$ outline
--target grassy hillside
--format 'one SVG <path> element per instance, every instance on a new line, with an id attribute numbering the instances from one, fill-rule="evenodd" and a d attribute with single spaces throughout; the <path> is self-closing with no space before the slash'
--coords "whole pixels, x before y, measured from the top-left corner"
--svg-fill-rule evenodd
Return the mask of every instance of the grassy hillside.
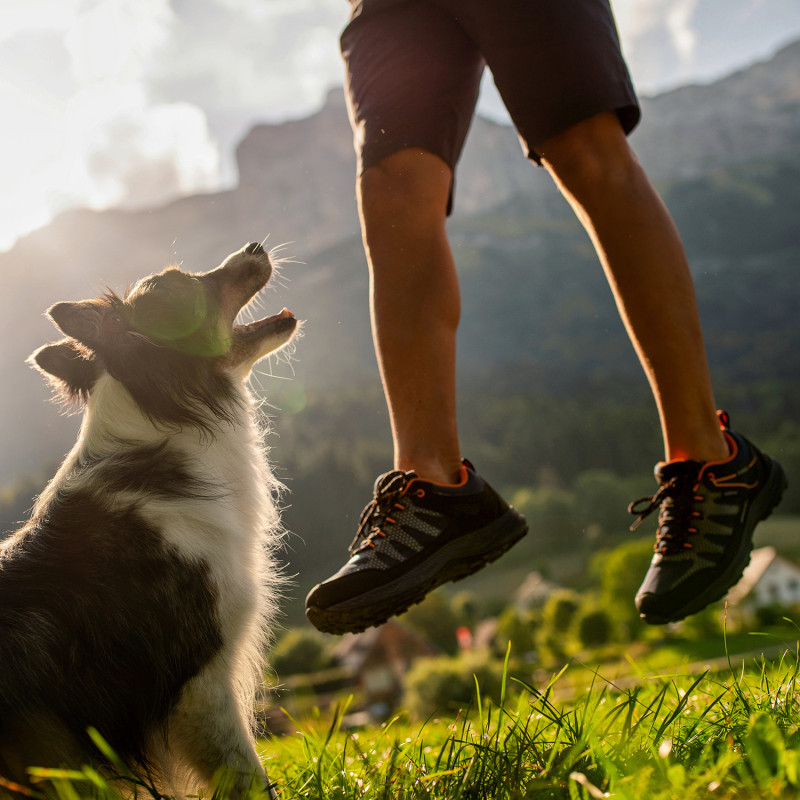
<path id="1" fill-rule="evenodd" d="M 798 654 L 789 650 L 776 664 L 749 661 L 745 672 L 733 664 L 716 672 L 682 673 L 659 677 L 642 676 L 624 688 L 596 674 L 574 700 L 556 699 L 563 672 L 538 685 L 506 673 L 500 694 L 491 701 L 479 684 L 472 705 L 446 711 L 420 722 L 400 714 L 379 727 L 343 728 L 346 704 L 307 720 L 292 722 L 293 734 L 260 743 L 269 774 L 283 800 L 596 800 L 609 796 L 621 800 L 748 800 L 796 797 L 800 789 Z M 115 786 L 88 769 L 82 772 L 40 772 L 55 780 L 57 798 L 117 800 Z M 140 787 L 138 797 L 158 797 Z M 220 800 L 228 796 L 224 790 L 214 795 Z"/>

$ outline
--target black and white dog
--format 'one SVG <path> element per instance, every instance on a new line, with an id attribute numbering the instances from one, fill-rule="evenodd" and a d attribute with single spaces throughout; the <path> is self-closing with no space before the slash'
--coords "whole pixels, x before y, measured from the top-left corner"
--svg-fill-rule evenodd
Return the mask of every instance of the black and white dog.
<path id="1" fill-rule="evenodd" d="M 168 793 L 204 792 L 220 769 L 232 772 L 240 794 L 253 780 L 266 788 L 266 776 L 253 744 L 253 699 L 263 673 L 263 656 L 282 580 L 274 558 L 281 532 L 274 496 L 277 485 L 267 465 L 246 380 L 256 361 L 290 341 L 298 323 L 288 311 L 248 324 L 235 324 L 238 314 L 267 283 L 273 270 L 269 255 L 259 244 L 249 244 L 209 272 L 194 275 L 173 267 L 141 280 L 122 298 L 112 293 L 89 301 L 56 303 L 47 313 L 67 338 L 37 350 L 31 359 L 65 397 L 86 404 L 79 440 L 36 503 L 30 521 L 0 545 L 0 777 L 24 783 L 26 766 L 105 765 L 86 731 L 94 727 L 128 765 L 145 772 Z"/>

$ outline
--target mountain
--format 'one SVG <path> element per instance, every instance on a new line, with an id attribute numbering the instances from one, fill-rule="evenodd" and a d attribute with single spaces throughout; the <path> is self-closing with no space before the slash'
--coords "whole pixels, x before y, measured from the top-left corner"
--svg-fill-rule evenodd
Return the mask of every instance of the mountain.
<path id="1" fill-rule="evenodd" d="M 58 336 L 42 313 L 54 302 L 94 295 L 108 286 L 119 290 L 145 273 L 175 261 L 194 271 L 207 269 L 245 242 L 270 235 L 269 243 L 291 242 L 285 253 L 300 262 L 283 265 L 284 286 L 275 291 L 275 308 L 286 305 L 307 322 L 305 338 L 298 344 L 295 381 L 269 381 L 278 405 L 298 409 L 322 391 L 365 393 L 380 403 L 367 315 L 367 281 L 353 194 L 354 161 L 350 132 L 340 92 L 333 92 L 318 113 L 304 120 L 254 127 L 236 149 L 240 183 L 231 191 L 188 197 L 146 211 L 69 211 L 0 255 L 0 271 L 9 289 L 0 296 L 4 346 L 0 350 L 0 408 L 5 446 L 0 465 L 0 483 L 56 462 L 73 441 L 77 422 L 60 418 L 44 401 L 47 390 L 23 361 L 39 345 Z M 478 117 L 473 125 L 459 172 L 452 232 L 463 281 L 464 309 L 461 356 L 465 374 L 509 373 L 525 363 L 545 386 L 568 385 L 575 371 L 638 373 L 587 241 L 543 170 L 525 168 L 513 130 Z M 751 288 L 736 302 L 755 303 L 753 292 L 768 288 L 764 276 L 773 264 L 793 264 L 799 242 L 784 228 L 798 203 L 797 157 L 800 134 L 800 42 L 796 42 L 765 61 L 708 86 L 692 86 L 643 100 L 646 118 L 632 140 L 642 160 L 660 186 L 688 239 L 700 280 L 704 272 L 723 282 L 725 269 L 752 276 L 736 283 Z M 781 313 L 763 316 L 771 337 L 779 343 L 795 341 L 779 327 L 789 323 L 782 308 L 796 295 L 790 281 L 772 306 Z M 716 310 L 711 334 L 730 353 L 743 334 L 730 331 L 731 310 Z M 385 420 L 374 410 L 369 418 L 385 438 Z M 766 362 L 757 359 L 751 366 L 754 375 L 768 372 Z M 292 377 L 292 370 L 277 364 L 279 377 Z M 786 353 L 785 366 L 796 364 L 796 355 Z M 772 263 L 768 251 L 782 252 Z"/>
<path id="2" fill-rule="evenodd" d="M 634 132 L 632 142 L 648 172 L 656 179 L 692 178 L 710 171 L 756 160 L 767 161 L 792 156 L 798 152 L 800 141 L 800 41 L 781 49 L 770 61 L 756 64 L 709 85 L 683 87 L 656 97 L 642 99 L 644 121 L 639 131 Z"/>

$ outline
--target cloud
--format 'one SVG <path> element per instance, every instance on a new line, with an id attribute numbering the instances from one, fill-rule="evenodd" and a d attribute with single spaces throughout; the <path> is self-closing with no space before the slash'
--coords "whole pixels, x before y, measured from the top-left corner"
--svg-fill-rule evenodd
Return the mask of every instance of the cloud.
<path id="1" fill-rule="evenodd" d="M 754 61 L 768 57 L 777 47 L 800 36 L 800 7 L 797 0 L 615 0 L 614 5 L 625 53 L 635 81 L 640 91 L 651 93 L 689 82 L 710 81 Z"/>
<path id="2" fill-rule="evenodd" d="M 346 0 L 55 0 L 0 3 L 0 101 L 5 123 L 0 129 L 0 172 L 4 180 L 0 201 L 0 248 L 10 245 L 18 233 L 34 229 L 69 206 L 141 205 L 162 202 L 180 194 L 223 187 L 236 181 L 233 149 L 251 125 L 307 115 L 321 105 L 329 88 L 343 81 L 337 39 L 349 13 Z M 768 53 L 775 43 L 800 34 L 797 0 L 613 0 L 624 48 L 639 90 L 650 93 L 689 80 L 708 79 Z M 479 107 L 502 117 L 499 100 L 491 90 L 483 92 Z"/>
<path id="3" fill-rule="evenodd" d="M 0 200 L 0 247 L 10 246 L 16 236 L 44 224 L 58 212 L 75 205 L 102 208 L 114 205 L 141 205 L 160 202 L 183 193 L 215 188 L 220 182 L 219 149 L 202 108 L 180 101 L 154 102 L 148 85 L 149 75 L 169 45 L 176 19 L 167 0 L 84 0 L 80 2 L 35 0 L 24 4 L 6 4 L 0 12 L 0 99 L 7 124 L 0 128 L 0 172 L 5 178 Z"/>
<path id="4" fill-rule="evenodd" d="M 305 115 L 321 105 L 328 89 L 342 83 L 342 69 L 338 46 L 338 35 L 346 20 L 348 8 L 346 0 L 210 0 L 200 4 L 184 0 L 175 0 L 176 21 L 172 29 L 169 48 L 153 66 L 148 83 L 152 99 L 164 102 L 186 101 L 203 108 L 207 114 L 211 133 L 220 143 L 224 157 L 231 155 L 235 144 L 254 122 L 272 122 Z M 234 181 L 232 157 L 223 164 L 223 180 Z"/>
<path id="5" fill-rule="evenodd" d="M 694 18 L 699 0 L 628 0 L 615 6 L 624 52 L 635 81 L 640 90 L 651 90 L 667 83 L 677 83 L 690 73 L 697 46 L 697 32 L 694 25 Z"/>

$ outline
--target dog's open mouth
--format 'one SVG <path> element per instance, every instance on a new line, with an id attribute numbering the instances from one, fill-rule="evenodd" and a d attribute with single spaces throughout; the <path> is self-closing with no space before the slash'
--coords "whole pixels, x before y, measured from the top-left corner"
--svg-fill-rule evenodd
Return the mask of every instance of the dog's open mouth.
<path id="1" fill-rule="evenodd" d="M 290 341 L 295 333 L 298 323 L 294 316 L 288 309 L 284 308 L 278 313 L 250 323 L 235 324 L 232 326 L 230 347 L 226 359 L 229 365 L 239 365 L 246 364 L 251 366 L 257 361 L 272 352 L 282 347 Z"/>
<path id="2" fill-rule="evenodd" d="M 288 309 L 284 308 L 279 313 L 251 323 L 238 325 L 234 324 L 233 329 L 233 338 L 242 343 L 254 342 L 264 337 L 293 329 L 297 323 L 295 317 Z"/>

